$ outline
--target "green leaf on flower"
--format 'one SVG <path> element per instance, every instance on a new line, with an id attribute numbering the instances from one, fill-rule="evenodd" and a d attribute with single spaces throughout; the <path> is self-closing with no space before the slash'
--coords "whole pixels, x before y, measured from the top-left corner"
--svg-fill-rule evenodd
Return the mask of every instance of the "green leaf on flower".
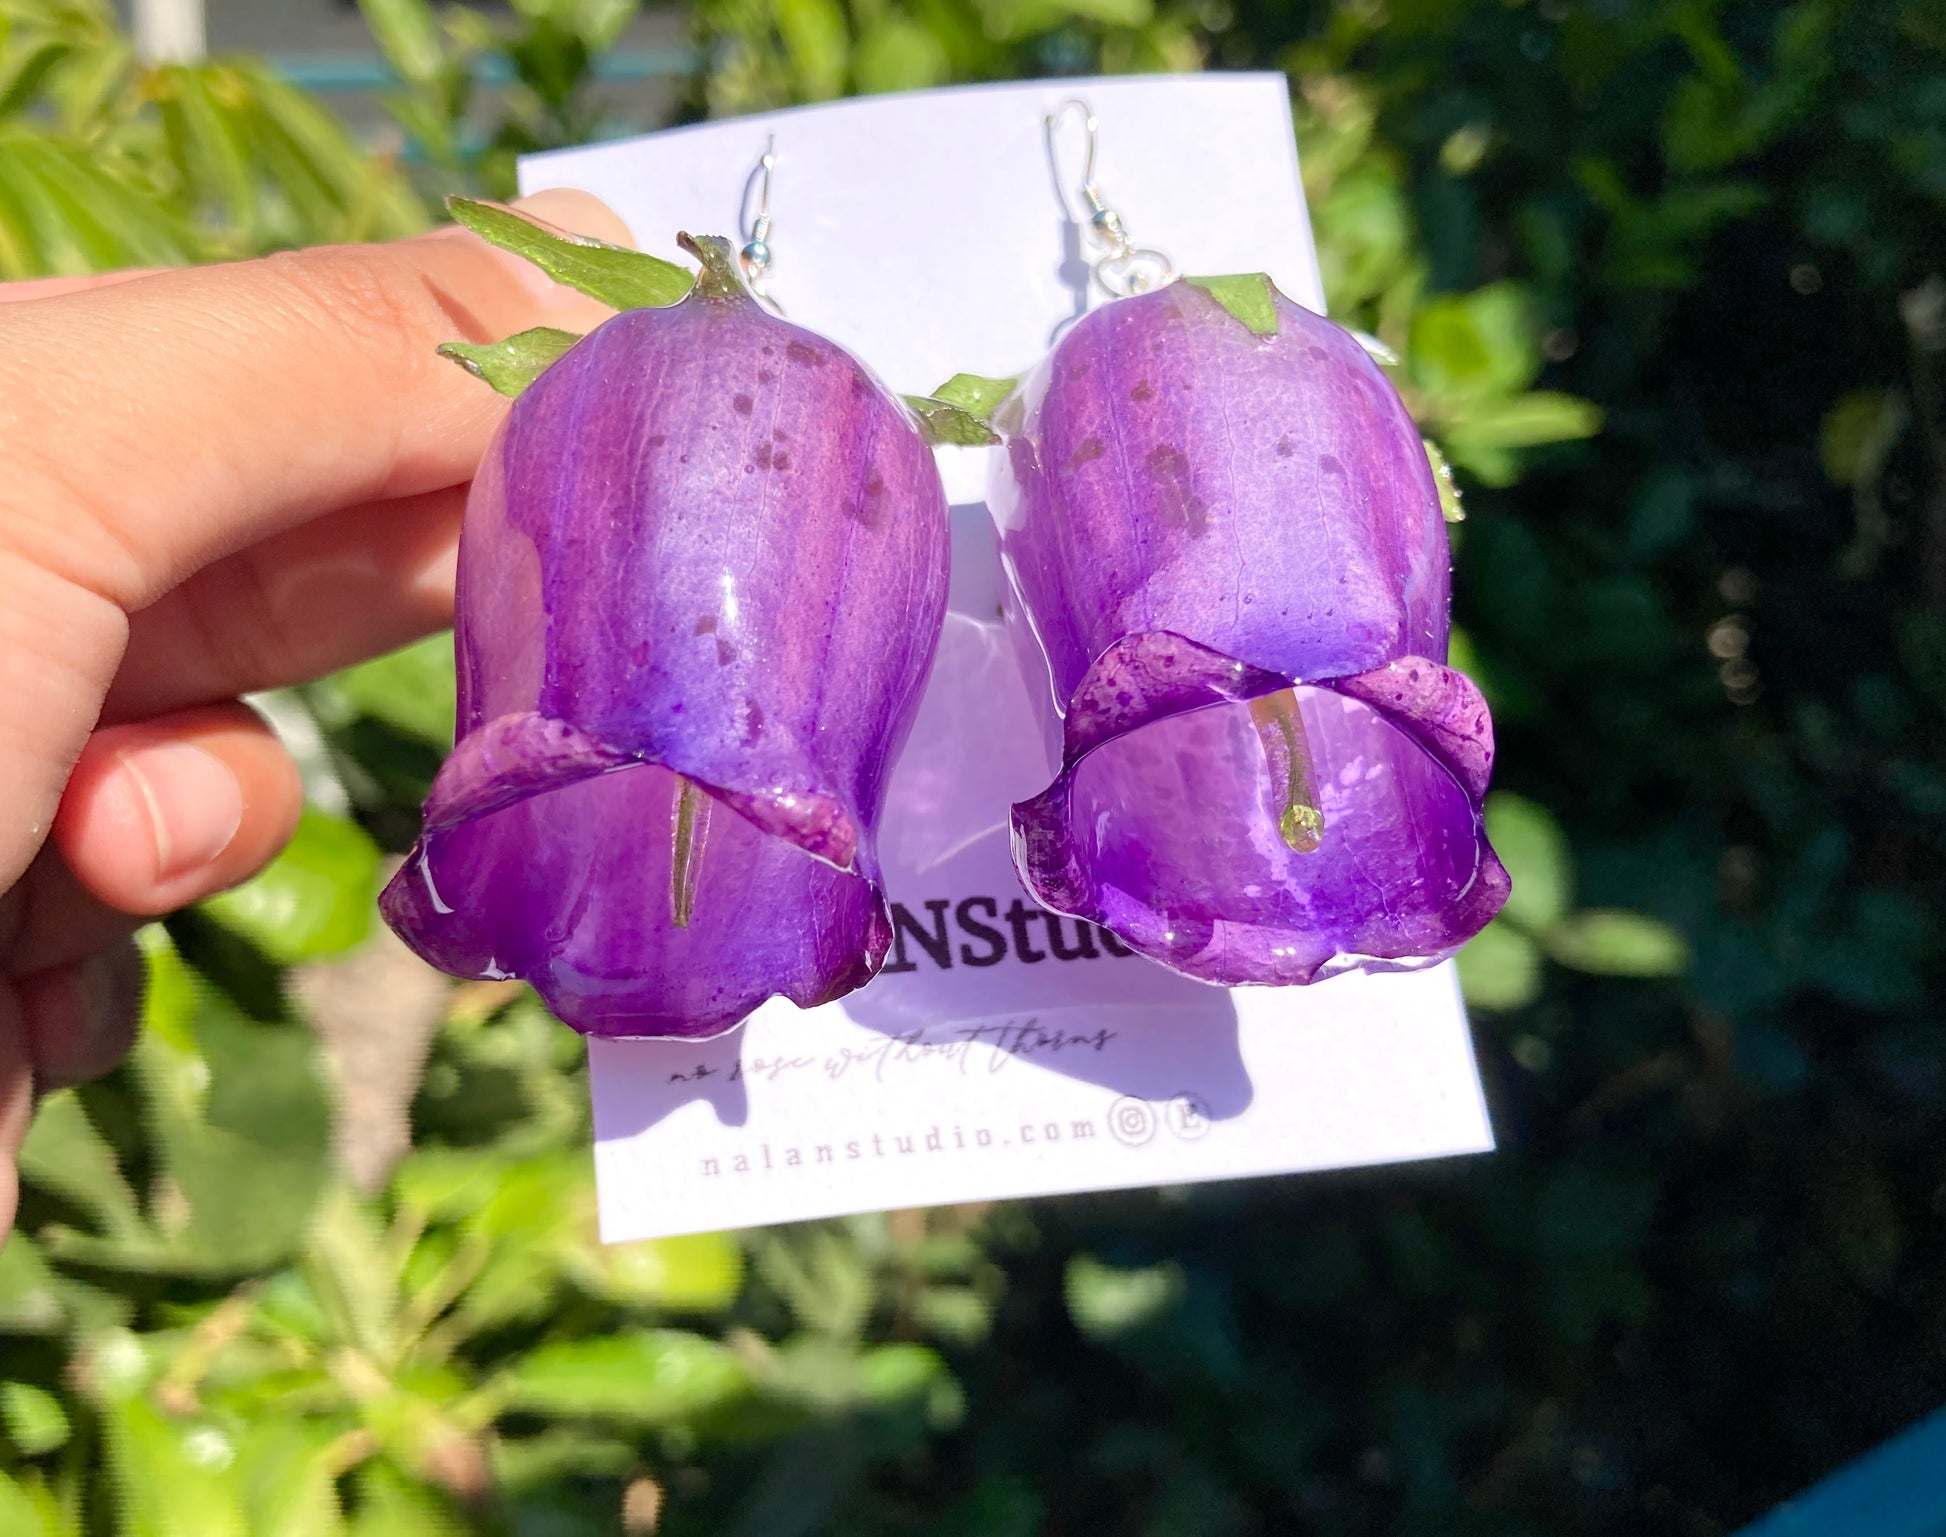
<path id="1" fill-rule="evenodd" d="M 575 235 L 502 205 L 454 196 L 447 205 L 455 220 L 494 245 L 533 263 L 556 282 L 563 283 L 617 310 L 670 306 L 685 297 L 694 283 L 694 275 L 685 268 L 647 254 L 588 237 Z"/>
<path id="2" fill-rule="evenodd" d="M 977 447 L 998 444 L 1002 439 L 984 420 L 964 407 L 935 397 L 908 395 L 901 397 L 918 418 L 922 435 L 931 446 L 947 445 Z"/>
<path id="3" fill-rule="evenodd" d="M 902 398 L 920 419 L 923 434 L 932 445 L 989 446 L 1002 441 L 991 425 L 995 413 L 1010 396 L 1019 382 L 1017 378 L 994 378 L 966 373 L 955 374 L 929 396 L 907 395 Z"/>
<path id="4" fill-rule="evenodd" d="M 1260 336 L 1273 336 L 1279 331 L 1273 289 L 1267 276 L 1261 272 L 1207 277 L 1186 276 L 1183 281 L 1208 292 L 1215 301 L 1253 333 Z"/>
<path id="5" fill-rule="evenodd" d="M 1422 443 L 1433 473 L 1442 513 L 1448 523 L 1462 522 L 1465 517 L 1461 493 L 1455 480 L 1451 466 L 1438 446 L 1430 439 L 1422 438 Z"/>
<path id="6" fill-rule="evenodd" d="M 711 301 L 746 301 L 754 298 L 736 246 L 725 237 L 717 235 L 693 236 L 684 230 L 677 235 L 678 246 L 699 261 L 699 270 L 694 281 L 693 292 L 700 299 Z"/>
<path id="7" fill-rule="evenodd" d="M 1019 377 L 995 378 L 959 372 L 936 389 L 929 398 L 960 409 L 982 421 L 990 423 L 999 407 L 1018 385 Z"/>
<path id="8" fill-rule="evenodd" d="M 1678 976 L 1688 969 L 1691 957 L 1686 939 L 1668 925 L 1645 914 L 1616 910 L 1593 909 L 1577 913 L 1548 933 L 1545 942 L 1549 954 L 1561 964 L 1598 975 L 1650 978 Z"/>
<path id="9" fill-rule="evenodd" d="M 516 398 L 581 338 L 579 334 L 547 327 L 536 327 L 487 345 L 451 342 L 438 346 L 438 353 L 456 363 L 506 397 Z"/>

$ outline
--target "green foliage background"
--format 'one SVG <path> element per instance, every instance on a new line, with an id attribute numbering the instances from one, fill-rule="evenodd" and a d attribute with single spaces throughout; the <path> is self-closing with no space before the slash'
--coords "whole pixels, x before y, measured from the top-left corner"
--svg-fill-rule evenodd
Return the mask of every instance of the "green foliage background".
<path id="1" fill-rule="evenodd" d="M 1394 348 L 1399 386 L 1460 472 L 1457 657 L 1489 690 L 1503 737 L 1492 833 L 1516 872 L 1516 900 L 1461 960 L 1503 1151 L 1461 1164 L 879 1217 L 605 1249 L 595 1243 L 580 1044 L 514 988 L 426 986 L 371 930 L 372 893 L 451 734 L 450 664 L 438 640 L 265 703 L 301 744 L 315 802 L 291 851 L 260 881 L 148 932 L 153 996 L 136 1054 L 111 1080 L 48 1099 L 25 1152 L 22 1231 L 0 1251 L 0 1531 L 29 1534 L 787 1534 L 1723 1533 L 1946 1400 L 1946 1072 L 1939 895 L 1946 844 L 1946 13 L 1937 0 L 1511 0 L 697 0 L 693 114 L 1016 74 L 1241 66 L 1287 69 L 1333 312 Z M 97 0 L 0 0 L 0 276 L 187 261 L 418 229 L 444 190 L 505 191 L 515 153 L 605 131 L 589 69 L 631 20 L 631 0 L 520 0 L 504 20 L 390 0 L 363 7 L 395 71 L 404 159 L 368 153 L 324 109 L 249 60 L 141 67 Z M 472 83 L 489 62 L 516 82 L 490 101 Z"/>

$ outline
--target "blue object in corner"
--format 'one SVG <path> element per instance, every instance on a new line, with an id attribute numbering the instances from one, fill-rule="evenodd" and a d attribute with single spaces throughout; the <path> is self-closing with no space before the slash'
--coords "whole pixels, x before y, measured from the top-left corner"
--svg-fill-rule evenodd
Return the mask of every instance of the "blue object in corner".
<path id="1" fill-rule="evenodd" d="M 1946 1411 L 1941 1411 L 1848 1465 L 1738 1533 L 1734 1537 L 1946 1537 Z"/>

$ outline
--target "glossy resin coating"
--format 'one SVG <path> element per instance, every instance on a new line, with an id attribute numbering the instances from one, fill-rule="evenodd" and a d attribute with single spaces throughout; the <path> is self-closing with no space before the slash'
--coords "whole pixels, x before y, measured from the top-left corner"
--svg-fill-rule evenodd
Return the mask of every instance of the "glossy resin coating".
<path id="1" fill-rule="evenodd" d="M 1258 335 L 1201 287 L 1180 283 L 1099 309 L 1079 322 L 996 418 L 1009 439 L 990 492 L 1012 591 L 1010 614 L 1061 762 L 1054 784 L 1012 815 L 1017 869 L 1043 906 L 1104 924 L 1148 956 L 1211 983 L 1302 983 L 1343 970 L 1411 968 L 1443 958 L 1478 931 L 1504 902 L 1510 883 L 1484 836 L 1481 809 L 1493 753 L 1489 712 L 1471 682 L 1446 666 L 1450 555 L 1435 483 L 1417 430 L 1391 385 L 1351 335 L 1277 294 L 1275 335 Z"/>
<path id="2" fill-rule="evenodd" d="M 938 472 L 910 414 L 839 346 L 768 315 L 745 295 L 698 292 L 671 308 L 629 310 L 578 343 L 519 397 L 478 473 L 467 506 L 457 583 L 458 742 L 431 789 L 422 837 L 381 899 L 386 919 L 427 959 L 456 976 L 525 978 L 574 1027 L 599 1036 L 699 1037 L 724 1031 L 773 993 L 807 1006 L 839 996 L 875 974 L 890 940 L 874 838 L 890 769 L 916 712 L 941 627 L 947 583 L 947 523 Z"/>

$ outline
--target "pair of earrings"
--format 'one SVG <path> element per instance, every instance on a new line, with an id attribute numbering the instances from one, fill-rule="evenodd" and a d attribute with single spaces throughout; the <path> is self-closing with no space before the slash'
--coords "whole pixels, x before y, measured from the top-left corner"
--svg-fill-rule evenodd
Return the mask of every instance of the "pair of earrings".
<path id="1" fill-rule="evenodd" d="M 932 444 L 998 442 L 991 495 L 1011 592 L 1006 615 L 1045 672 L 1063 760 L 1049 789 L 1013 810 L 1014 859 L 1026 888 L 1049 909 L 1099 922 L 1144 954 L 1210 982 L 1304 982 L 1349 967 L 1416 966 L 1444 957 L 1486 923 L 1508 888 L 1481 828 L 1491 729 L 1473 686 L 1445 666 L 1448 554 L 1434 474 L 1403 405 L 1356 339 L 1252 276 L 1178 281 L 1161 253 L 1138 249 L 1094 182 L 1094 117 L 1084 108 L 1090 147 L 1081 185 L 1108 305 L 1078 320 L 1024 380 L 957 378 L 933 397 L 898 399 L 835 343 L 787 322 L 759 295 L 769 259 L 768 185 L 750 241 L 679 237 L 700 272 L 541 227 L 506 209 L 456 200 L 461 223 L 622 312 L 585 338 L 533 331 L 491 346 L 442 349 L 518 401 L 484 459 L 469 499 L 458 566 L 458 742 L 432 786 L 421 839 L 381 899 L 386 918 L 425 958 L 457 976 L 525 978 L 575 1028 L 605 1036 L 702 1037 L 729 1028 L 774 993 L 807 1007 L 842 995 L 876 974 L 892 938 L 874 837 L 891 769 L 917 712 L 944 617 L 949 538 Z"/>

